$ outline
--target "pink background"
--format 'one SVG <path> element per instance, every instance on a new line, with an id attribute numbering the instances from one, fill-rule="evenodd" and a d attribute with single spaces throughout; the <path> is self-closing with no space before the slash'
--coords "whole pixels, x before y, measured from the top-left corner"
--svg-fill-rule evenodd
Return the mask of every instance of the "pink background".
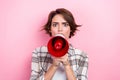
<path id="1" fill-rule="evenodd" d="M 65 0 L 42 0 L 44 1 L 36 0 L 0 0 L 0 80 L 29 80 L 30 75 L 31 57 L 32 53 L 31 53 L 34 49 L 35 48 L 42 45 L 45 45 L 49 39 L 49 35 L 43 34 L 46 32 L 42 31 L 39 31 L 39 29 L 42 29 L 42 25 L 46 22 L 49 11 L 53 10 L 60 7 L 63 7 L 71 11 L 73 14 L 77 23 L 79 24 L 83 24 L 83 25 L 76 34 L 70 41 L 74 46 L 75 47 L 83 50 L 88 53 L 89 59 L 89 70 L 88 72 L 89 76 L 89 80 L 120 80 L 120 1 L 118 0 Z"/>

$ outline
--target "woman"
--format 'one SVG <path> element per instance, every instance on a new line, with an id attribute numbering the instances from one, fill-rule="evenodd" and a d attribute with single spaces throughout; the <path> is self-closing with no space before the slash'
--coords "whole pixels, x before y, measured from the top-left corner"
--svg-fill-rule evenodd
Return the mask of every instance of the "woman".
<path id="1" fill-rule="evenodd" d="M 30 80 L 87 80 L 88 64 L 88 58 L 86 54 L 82 51 L 78 49 L 74 48 L 73 47 L 70 43 L 69 46 L 68 53 L 61 57 L 55 57 L 49 54 L 49 53 L 46 46 L 42 46 L 37 48 L 33 51 L 32 60 L 31 71 L 31 75 Z M 47 33 L 48 34 L 53 37 L 54 36 L 57 34 L 62 34 L 68 42 L 70 40 L 68 39 L 75 35 L 74 34 L 77 29 L 80 25 L 78 25 L 76 24 L 73 16 L 71 12 L 63 8 L 59 8 L 54 11 L 51 11 L 48 17 L 48 21 L 47 22 L 44 26 L 44 29 Z"/>

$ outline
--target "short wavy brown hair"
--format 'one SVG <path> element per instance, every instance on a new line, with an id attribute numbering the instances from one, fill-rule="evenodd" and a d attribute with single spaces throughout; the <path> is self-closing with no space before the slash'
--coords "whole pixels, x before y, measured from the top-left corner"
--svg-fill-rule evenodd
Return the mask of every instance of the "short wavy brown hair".
<path id="1" fill-rule="evenodd" d="M 77 25 L 71 12 L 64 8 L 59 8 L 54 11 L 51 11 L 49 14 L 47 23 L 43 26 L 45 28 L 43 28 L 46 32 L 48 34 L 51 36 L 50 28 L 51 26 L 52 19 L 55 15 L 60 14 L 62 15 L 65 20 L 69 23 L 70 29 L 71 30 L 69 38 L 71 38 L 73 35 L 74 37 L 75 31 L 78 29 L 76 28 L 81 26 L 82 25 Z"/>

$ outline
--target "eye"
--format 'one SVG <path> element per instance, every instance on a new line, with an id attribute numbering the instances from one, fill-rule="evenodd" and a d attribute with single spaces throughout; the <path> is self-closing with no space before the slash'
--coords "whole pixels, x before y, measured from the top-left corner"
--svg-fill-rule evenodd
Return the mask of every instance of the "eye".
<path id="1" fill-rule="evenodd" d="M 56 23 L 53 23 L 52 26 L 55 27 L 59 24 Z"/>
<path id="2" fill-rule="evenodd" d="M 68 23 L 64 23 L 62 24 L 66 27 L 70 25 Z"/>

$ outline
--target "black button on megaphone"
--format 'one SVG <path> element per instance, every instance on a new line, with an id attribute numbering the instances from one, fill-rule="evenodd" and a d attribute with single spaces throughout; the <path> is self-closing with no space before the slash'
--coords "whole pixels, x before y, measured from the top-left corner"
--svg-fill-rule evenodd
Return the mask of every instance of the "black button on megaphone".
<path id="1" fill-rule="evenodd" d="M 65 55 L 68 51 L 69 45 L 68 46 L 68 41 L 66 40 L 62 34 L 57 34 L 57 35 L 53 37 L 49 40 L 47 45 L 48 51 L 52 56 L 57 57 L 61 57 Z"/>

